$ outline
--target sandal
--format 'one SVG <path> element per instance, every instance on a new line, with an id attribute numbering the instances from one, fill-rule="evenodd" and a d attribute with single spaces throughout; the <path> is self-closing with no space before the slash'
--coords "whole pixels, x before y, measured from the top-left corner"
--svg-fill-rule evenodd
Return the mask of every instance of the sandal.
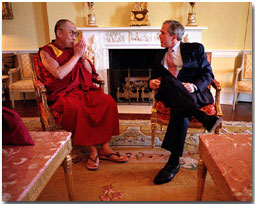
<path id="1" fill-rule="evenodd" d="M 86 166 L 88 170 L 94 171 L 98 169 L 99 167 L 99 161 L 98 159 L 98 163 L 97 160 L 98 158 L 99 160 L 98 154 L 95 158 L 96 159 L 92 159 L 89 155 L 88 160 Z M 95 164 L 91 165 L 90 165 L 88 161 L 90 160 Z"/>
<path id="2" fill-rule="evenodd" d="M 128 161 L 128 156 L 125 160 L 125 157 L 120 155 L 117 151 L 116 153 L 112 153 L 105 155 L 99 153 L 99 158 L 103 160 L 106 160 L 118 163 L 123 163 Z M 112 156 L 116 156 L 117 157 L 112 157 Z"/>

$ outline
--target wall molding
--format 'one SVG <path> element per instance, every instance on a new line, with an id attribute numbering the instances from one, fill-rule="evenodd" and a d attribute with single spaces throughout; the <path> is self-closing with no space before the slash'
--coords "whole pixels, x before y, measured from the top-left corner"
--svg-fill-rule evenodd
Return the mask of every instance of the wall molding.
<path id="1" fill-rule="evenodd" d="M 209 50 L 207 51 L 212 52 L 212 57 L 223 58 L 234 58 L 238 56 L 241 56 L 242 50 Z"/>
<path id="2" fill-rule="evenodd" d="M 233 89 L 231 88 L 222 88 L 220 98 L 220 104 L 232 105 L 233 103 Z M 252 95 L 248 94 L 244 94 L 240 93 L 238 98 L 237 101 L 250 102 L 252 102 Z M 215 90 L 213 89 L 211 89 L 211 91 L 213 95 L 214 97 L 215 95 Z"/>
<path id="3" fill-rule="evenodd" d="M 37 53 L 39 49 L 31 49 L 27 50 L 2 50 L 2 54 L 13 53 Z"/>

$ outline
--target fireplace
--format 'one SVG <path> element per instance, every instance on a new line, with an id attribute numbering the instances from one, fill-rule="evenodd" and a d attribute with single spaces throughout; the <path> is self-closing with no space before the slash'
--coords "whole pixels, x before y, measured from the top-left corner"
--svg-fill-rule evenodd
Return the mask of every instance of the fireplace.
<path id="1" fill-rule="evenodd" d="M 108 80 L 108 86 L 109 94 L 119 103 L 148 103 L 152 102 L 153 98 L 152 92 L 148 88 L 148 81 L 151 76 L 151 72 L 153 61 L 155 55 L 160 49 L 109 49 L 109 59 Z"/>
<path id="2" fill-rule="evenodd" d="M 76 28 L 81 31 L 87 45 L 86 49 L 87 57 L 92 60 L 98 73 L 99 73 L 104 80 L 106 85 L 104 88 L 104 92 L 108 94 L 112 94 L 115 99 L 118 100 L 116 95 L 119 87 L 119 92 L 124 93 L 122 84 L 127 82 L 130 83 L 134 83 L 135 90 L 132 91 L 132 97 L 129 101 L 138 100 L 142 102 L 141 89 L 139 89 L 139 98 L 136 91 L 138 86 L 139 87 L 144 83 L 150 75 L 151 61 L 156 51 L 161 48 L 159 39 L 160 27 L 140 26 L 142 27 L 90 27 Z M 202 30 L 207 29 L 207 27 L 185 27 L 185 32 L 183 41 L 188 42 L 200 42 L 201 38 Z M 125 100 L 125 95 L 119 94 L 120 100 Z M 111 88 L 111 84 L 118 84 L 117 88 Z M 141 54 L 147 53 L 150 57 L 139 56 Z M 140 81 L 133 77 L 142 77 Z M 112 61 L 110 59 L 117 57 Z M 125 77 L 130 77 L 129 80 Z M 149 96 L 145 94 L 148 99 Z"/>

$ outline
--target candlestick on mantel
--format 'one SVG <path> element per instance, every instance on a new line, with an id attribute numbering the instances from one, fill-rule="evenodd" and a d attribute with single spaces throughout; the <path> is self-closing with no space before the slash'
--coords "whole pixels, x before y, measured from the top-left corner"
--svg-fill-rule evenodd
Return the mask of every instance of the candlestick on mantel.
<path id="1" fill-rule="evenodd" d="M 89 8 L 88 21 L 88 27 L 98 27 L 96 24 L 96 20 L 94 10 L 94 2 L 87 2 Z"/>
<path id="2" fill-rule="evenodd" d="M 188 16 L 188 22 L 186 26 L 197 26 L 196 19 L 196 14 L 194 10 L 196 9 L 194 9 L 195 7 L 195 2 L 191 2 L 189 3 L 191 7 L 190 13 L 189 11 Z"/>

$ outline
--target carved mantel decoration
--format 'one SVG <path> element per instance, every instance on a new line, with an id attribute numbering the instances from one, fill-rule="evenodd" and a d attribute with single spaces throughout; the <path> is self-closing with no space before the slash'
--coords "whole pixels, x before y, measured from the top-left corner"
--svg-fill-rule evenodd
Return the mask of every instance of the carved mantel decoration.
<path id="1" fill-rule="evenodd" d="M 107 75 L 107 71 L 109 68 L 109 50 L 112 49 L 161 49 L 159 37 L 160 31 L 160 27 L 142 26 L 135 26 L 133 27 L 81 27 L 76 29 L 81 31 L 87 45 L 86 50 L 87 57 L 94 63 L 97 71 L 101 76 L 104 80 L 107 85 L 108 82 Z M 201 42 L 202 31 L 208 27 L 185 27 L 185 32 L 184 36 L 183 41 L 188 42 Z M 108 94 L 108 87 L 104 85 L 104 92 Z"/>
<path id="2" fill-rule="evenodd" d="M 148 15 L 149 13 L 147 8 L 148 6 L 148 2 L 136 2 L 133 4 L 133 8 L 131 12 L 130 26 L 150 26 Z"/>

